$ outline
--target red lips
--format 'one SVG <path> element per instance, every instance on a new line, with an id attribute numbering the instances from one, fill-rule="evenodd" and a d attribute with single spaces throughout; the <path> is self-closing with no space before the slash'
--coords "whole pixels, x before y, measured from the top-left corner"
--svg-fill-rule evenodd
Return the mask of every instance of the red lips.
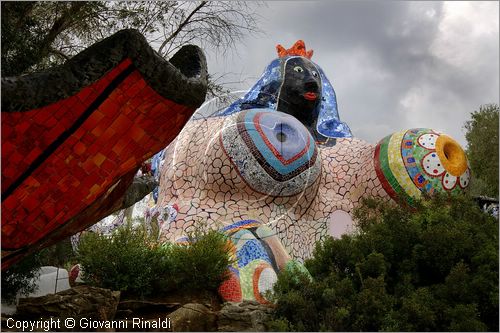
<path id="1" fill-rule="evenodd" d="M 304 98 L 308 100 L 313 101 L 317 99 L 317 94 L 313 92 L 308 92 L 303 94 Z"/>

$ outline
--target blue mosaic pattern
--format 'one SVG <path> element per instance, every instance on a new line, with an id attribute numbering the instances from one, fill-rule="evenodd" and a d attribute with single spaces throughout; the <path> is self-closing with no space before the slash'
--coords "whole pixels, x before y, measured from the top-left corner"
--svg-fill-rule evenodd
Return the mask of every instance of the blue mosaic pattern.
<path id="1" fill-rule="evenodd" d="M 283 69 L 287 60 L 297 56 L 288 56 L 273 60 L 266 68 L 263 74 L 256 84 L 252 87 L 246 95 L 232 104 L 226 109 L 214 114 L 213 117 L 222 116 L 227 116 L 247 109 L 258 108 L 266 108 L 276 111 L 277 107 L 278 97 L 283 79 Z M 318 114 L 317 131 L 325 137 L 336 138 L 340 138 L 353 137 L 348 125 L 340 120 L 337 107 L 336 95 L 333 87 L 321 68 L 317 64 L 313 63 L 319 71 L 322 83 L 322 92 L 321 101 L 317 107 L 316 114 Z"/>
<path id="2" fill-rule="evenodd" d="M 247 240 L 241 249 L 237 251 L 238 267 L 240 268 L 245 266 L 254 260 L 259 259 L 263 260 L 271 264 L 271 260 L 269 256 L 264 248 L 261 244 L 259 240 L 255 239 L 250 239 L 252 240 Z"/>
<path id="3" fill-rule="evenodd" d="M 277 97 L 279 89 L 281 85 L 282 77 L 281 59 L 275 59 L 267 66 L 264 72 L 258 81 L 243 97 L 232 104 L 226 109 L 213 116 L 227 116 L 249 108 L 266 108 L 276 110 L 277 104 Z M 265 94 L 270 98 L 264 99 L 259 99 L 259 94 Z M 265 104 L 261 102 L 265 100 Z"/>
<path id="4" fill-rule="evenodd" d="M 273 175 L 274 171 L 278 172 L 281 176 L 290 175 L 296 171 L 305 169 L 314 163 L 316 155 L 316 148 L 312 136 L 300 122 L 291 116 L 274 117 L 274 113 L 265 113 L 258 110 L 260 109 L 248 110 L 244 115 L 244 119 L 241 123 L 245 128 L 240 132 L 246 132 L 249 136 L 252 142 L 248 149 L 252 150 L 252 145 L 257 149 L 264 160 L 261 164 L 267 163 L 271 168 L 269 173 Z M 288 135 L 287 144 L 280 146 L 277 142 L 276 136 L 273 132 L 275 126 L 271 123 L 283 123 L 287 125 Z M 262 113 L 261 127 L 263 130 L 264 137 L 257 131 L 254 119 L 258 113 Z M 307 148 L 307 150 L 300 155 L 296 160 L 287 164 L 283 163 L 279 158 L 286 159 L 286 157 L 292 158 L 297 155 Z M 278 155 L 273 153 L 264 141 L 265 138 L 276 148 Z"/>
<path id="5" fill-rule="evenodd" d="M 250 225 L 260 225 L 260 223 L 254 220 L 242 220 L 235 223 L 229 225 L 222 228 L 221 231 L 226 232 L 224 231 L 229 231 L 229 230 L 247 226 Z"/>
<path id="6" fill-rule="evenodd" d="M 235 274 L 238 279 L 240 275 L 240 274 L 239 270 L 236 268 L 232 266 L 228 266 L 228 269 Z"/>
<path id="7" fill-rule="evenodd" d="M 161 166 L 163 161 L 165 157 L 166 148 L 155 154 L 152 158 L 151 167 L 151 171 L 153 174 L 155 180 L 159 183 Z M 156 186 L 152 191 L 154 202 L 157 203 L 158 199 L 158 186 Z"/>
<path id="8" fill-rule="evenodd" d="M 408 130 L 404 135 L 401 150 L 402 157 L 407 171 L 410 177 L 419 188 L 423 186 L 423 190 L 429 194 L 433 194 L 435 190 L 432 182 L 426 181 L 427 180 L 422 171 L 417 163 L 417 160 L 414 155 L 416 146 L 414 142 L 418 136 L 422 133 L 426 131 L 426 129 L 420 128 Z"/>
<path id="9" fill-rule="evenodd" d="M 220 132 L 219 139 L 224 152 L 242 179 L 255 191 L 263 194 L 275 196 L 291 196 L 302 192 L 318 180 L 321 170 L 321 163 L 319 151 L 309 131 L 294 117 L 285 113 L 264 109 L 254 109 L 241 112 L 228 117 L 224 126 L 225 130 Z M 280 153 L 288 149 L 285 144 L 277 150 L 272 151 L 272 144 L 261 143 L 260 148 L 256 146 L 254 140 L 249 133 L 260 135 L 261 141 L 268 140 L 264 132 L 259 133 L 253 128 L 247 130 L 245 118 L 246 113 L 255 113 L 278 119 L 281 124 L 293 124 L 293 130 L 303 134 L 309 136 L 310 145 L 313 150 L 312 156 L 308 150 L 301 151 L 296 157 L 298 159 L 304 155 L 306 161 L 298 165 L 287 166 Z M 294 156 L 289 162 L 293 162 Z M 282 134 L 277 132 L 273 135 Z M 288 143 L 289 139 L 283 142 Z M 292 130 L 292 126 L 287 129 Z"/>
<path id="10" fill-rule="evenodd" d="M 322 83 L 322 100 L 318 107 L 319 107 L 319 113 L 317 125 L 317 131 L 321 134 L 327 137 L 338 138 L 343 138 L 352 137 L 352 133 L 348 125 L 340 120 L 337 105 L 336 94 L 331 83 L 329 81 L 322 69 L 317 64 L 316 66 L 319 71 Z"/>

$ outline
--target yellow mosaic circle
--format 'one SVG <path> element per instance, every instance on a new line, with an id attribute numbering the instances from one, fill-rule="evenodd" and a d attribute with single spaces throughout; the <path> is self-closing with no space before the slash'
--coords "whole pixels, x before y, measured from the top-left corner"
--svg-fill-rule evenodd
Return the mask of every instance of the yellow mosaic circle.
<path id="1" fill-rule="evenodd" d="M 460 144 L 450 137 L 446 135 L 440 135 L 436 141 L 436 151 L 441 162 L 446 171 L 450 174 L 457 177 L 461 176 L 466 170 L 468 166 L 467 162 L 467 158 L 465 153 Z"/>

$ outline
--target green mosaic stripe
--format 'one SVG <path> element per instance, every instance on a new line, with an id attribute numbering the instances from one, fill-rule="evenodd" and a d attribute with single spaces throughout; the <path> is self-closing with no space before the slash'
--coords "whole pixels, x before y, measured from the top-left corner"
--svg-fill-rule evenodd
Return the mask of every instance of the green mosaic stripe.
<path id="1" fill-rule="evenodd" d="M 389 165 L 388 156 L 388 147 L 391 136 L 386 136 L 382 141 L 380 145 L 380 153 L 379 157 L 380 163 L 380 167 L 383 173 L 386 180 L 401 199 L 405 200 L 408 204 L 413 205 L 415 201 L 412 197 L 409 196 L 403 188 L 402 188 L 390 169 Z"/>
<path id="2" fill-rule="evenodd" d="M 240 280 L 240 284 L 242 292 L 242 298 L 246 300 L 255 300 L 253 281 L 253 277 L 256 267 L 262 264 L 271 267 L 268 262 L 261 259 L 256 259 L 251 262 L 242 268 L 241 267 L 239 272 Z"/>
<path id="3" fill-rule="evenodd" d="M 312 276 L 305 266 L 301 263 L 293 259 L 292 259 L 286 263 L 284 270 L 292 274 L 298 271 L 305 274 L 306 275 L 312 280 Z"/>

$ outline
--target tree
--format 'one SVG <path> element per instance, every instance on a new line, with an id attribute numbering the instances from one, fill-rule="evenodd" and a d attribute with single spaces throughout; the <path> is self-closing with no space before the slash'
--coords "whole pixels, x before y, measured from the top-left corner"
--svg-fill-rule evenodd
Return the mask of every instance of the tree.
<path id="1" fill-rule="evenodd" d="M 314 280 L 307 279 L 298 272 L 281 272 L 274 288 L 277 303 L 271 328 L 282 330 L 327 331 L 498 331 L 499 304 L 498 299 L 498 220 L 482 212 L 473 200 L 465 196 L 449 196 L 442 195 L 418 203 L 418 207 L 413 211 L 380 201 L 368 200 L 356 211 L 355 216 L 359 223 L 357 232 L 338 239 L 328 238 L 315 246 L 314 257 L 304 262 Z"/>
<path id="2" fill-rule="evenodd" d="M 132 28 L 139 30 L 162 57 L 167 58 L 172 55 L 184 44 L 195 43 L 202 47 L 209 47 L 225 52 L 246 33 L 258 33 L 257 17 L 253 10 L 254 4 L 234 1 L 200 1 L 196 2 L 160 1 L 122 1 L 20 2 L 3 1 L 1 5 L 2 55 L 2 76 L 13 76 L 40 70 L 63 62 L 97 41 L 106 37 L 121 29 Z M 213 88 L 221 88 L 212 84 Z"/>
<path id="3" fill-rule="evenodd" d="M 27 256 L 1 273 L 2 300 L 9 304 L 15 304 L 17 294 L 26 295 L 32 292 L 36 291 L 36 280 L 38 277 L 39 271 L 41 267 L 40 253 L 34 253 Z"/>
<path id="4" fill-rule="evenodd" d="M 467 153 L 474 178 L 472 185 L 471 193 L 475 195 L 484 195 L 498 198 L 499 168 L 499 106 L 495 104 L 480 105 L 479 111 L 474 111 L 471 115 L 471 120 L 467 121 L 464 126 L 466 131 L 467 149 Z"/>

